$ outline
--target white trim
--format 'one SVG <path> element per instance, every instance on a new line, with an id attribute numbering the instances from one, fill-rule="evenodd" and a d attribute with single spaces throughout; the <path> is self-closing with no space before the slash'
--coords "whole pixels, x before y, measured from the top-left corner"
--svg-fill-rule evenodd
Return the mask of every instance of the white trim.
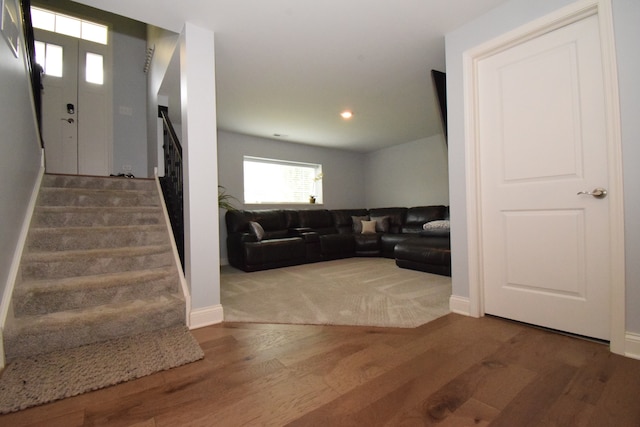
<path id="1" fill-rule="evenodd" d="M 195 329 L 212 325 L 222 323 L 224 318 L 223 308 L 221 304 L 211 306 L 202 308 L 194 309 L 191 312 L 189 329 Z"/>
<path id="2" fill-rule="evenodd" d="M 174 260 L 174 264 L 178 273 L 180 284 L 185 300 L 185 314 L 186 324 L 189 328 L 191 325 L 190 321 L 191 317 L 191 299 L 189 287 L 184 274 L 181 263 L 174 236 L 172 230 L 169 217 L 158 176 L 158 168 L 154 166 L 154 176 L 159 197 L 168 234 L 169 234 Z"/>
<path id="3" fill-rule="evenodd" d="M 605 92 L 605 103 L 608 138 L 609 172 L 609 188 L 611 212 L 610 235 L 611 270 L 610 274 L 611 288 L 611 314 L 610 351 L 624 355 L 625 341 L 624 211 L 623 206 L 622 148 L 616 62 L 611 4 L 611 0 L 585 0 L 574 3 L 504 34 L 463 53 L 463 90 L 465 115 L 464 119 L 465 135 L 467 231 L 469 281 L 469 313 L 473 316 L 484 316 L 483 290 L 481 212 L 479 168 L 479 159 L 476 147 L 478 142 L 477 112 L 478 108 L 477 89 L 477 64 L 482 59 L 541 35 L 593 15 L 598 15 L 600 31 Z"/>
<path id="4" fill-rule="evenodd" d="M 229 265 L 229 262 L 227 257 L 221 257 L 220 260 L 220 264 L 221 266 L 225 266 Z"/>
<path id="5" fill-rule="evenodd" d="M 611 317 L 610 347 L 611 351 L 617 354 L 625 354 L 626 304 L 625 247 L 623 182 L 622 137 L 620 114 L 619 89 L 617 63 L 615 48 L 613 14 L 610 0 L 601 0 L 598 4 L 598 13 L 600 28 L 605 96 L 605 113 L 607 117 L 607 139 L 612 142 L 608 144 L 609 170 L 609 182 L 610 194 L 609 205 L 611 209 L 610 239 L 611 285 L 610 309 Z"/>
<path id="6" fill-rule="evenodd" d="M 636 359 L 640 360 L 640 334 L 633 333 L 627 332 L 625 336 L 625 350 L 624 355 L 627 357 Z"/>
<path id="7" fill-rule="evenodd" d="M 32 218 L 34 213 L 37 200 L 44 174 L 44 153 L 42 150 L 41 161 L 41 166 L 38 173 L 25 214 L 21 229 L 15 249 L 9 273 L 0 305 L 0 369 L 5 366 L 5 357 L 1 332 L 4 330 L 11 302 L 12 294 L 19 274 L 22 255 L 25 247 Z"/>
<path id="8" fill-rule="evenodd" d="M 473 316 L 470 312 L 470 302 L 469 298 L 465 297 L 458 296 L 452 295 L 449 302 L 449 307 L 451 312 L 467 316 Z M 472 317 L 478 317 L 477 315 Z"/>

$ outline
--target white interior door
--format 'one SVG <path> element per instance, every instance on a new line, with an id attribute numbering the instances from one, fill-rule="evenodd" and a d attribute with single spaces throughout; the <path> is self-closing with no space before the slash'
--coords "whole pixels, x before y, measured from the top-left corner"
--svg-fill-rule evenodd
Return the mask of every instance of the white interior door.
<path id="1" fill-rule="evenodd" d="M 109 51 L 107 46 L 47 31 L 35 30 L 36 43 L 40 42 L 45 49 L 44 58 L 37 58 L 45 68 L 45 74 L 43 80 L 42 108 L 43 124 L 42 129 L 45 148 L 46 172 L 51 173 L 94 175 L 108 175 L 110 171 L 112 143 L 111 138 L 111 102 L 109 78 L 111 74 L 110 70 Z M 57 53 L 60 55 L 60 67 L 54 71 Z M 53 54 L 53 64 L 48 62 Z M 37 54 L 42 54 L 42 49 Z"/>
<path id="2" fill-rule="evenodd" d="M 594 15 L 551 32 L 501 51 L 478 62 L 478 118 L 479 140 L 483 292 L 485 313 L 601 339 L 610 339 L 610 278 L 609 209 L 608 199 L 577 193 L 607 187 L 608 178 L 605 106 L 598 20 Z"/>

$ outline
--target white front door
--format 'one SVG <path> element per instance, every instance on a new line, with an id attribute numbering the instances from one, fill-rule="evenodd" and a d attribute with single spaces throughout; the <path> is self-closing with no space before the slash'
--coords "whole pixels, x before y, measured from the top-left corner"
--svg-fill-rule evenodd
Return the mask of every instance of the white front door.
<path id="1" fill-rule="evenodd" d="M 110 86 L 108 82 L 109 71 L 108 50 L 106 46 L 59 34 L 35 29 L 38 60 L 45 69 L 42 97 L 42 130 L 45 149 L 45 166 L 48 173 L 80 174 L 87 175 L 109 175 L 111 168 L 111 105 Z M 102 82 L 95 74 L 96 69 L 102 72 Z"/>
<path id="2" fill-rule="evenodd" d="M 478 63 L 478 125 L 483 284 L 485 313 L 601 339 L 610 339 L 610 285 L 609 200 L 579 193 L 608 188 L 607 139 L 603 75 L 597 14 L 588 17 L 482 59 Z"/>

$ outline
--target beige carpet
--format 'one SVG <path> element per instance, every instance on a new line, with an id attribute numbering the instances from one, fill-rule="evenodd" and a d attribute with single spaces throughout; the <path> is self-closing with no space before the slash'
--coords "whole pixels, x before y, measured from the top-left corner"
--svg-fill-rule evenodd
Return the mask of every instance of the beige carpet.
<path id="1" fill-rule="evenodd" d="M 451 294 L 451 278 L 396 267 L 394 260 L 382 258 L 351 258 L 277 269 L 248 273 L 226 266 L 222 268 L 221 281 L 221 300 L 224 310 L 224 321 L 231 322 L 354 325 L 394 327 L 416 327 L 449 313 L 449 298 Z"/>
<path id="2" fill-rule="evenodd" d="M 185 326 L 180 326 L 146 333 L 130 337 L 125 337 L 86 346 L 16 359 L 8 364 L 0 375 L 0 413 L 6 413 L 80 394 L 120 383 L 202 359 L 204 354 L 198 343 Z"/>

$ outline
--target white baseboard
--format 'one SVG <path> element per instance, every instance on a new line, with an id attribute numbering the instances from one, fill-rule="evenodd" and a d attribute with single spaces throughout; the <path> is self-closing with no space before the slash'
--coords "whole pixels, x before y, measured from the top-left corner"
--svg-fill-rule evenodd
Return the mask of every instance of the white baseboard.
<path id="1" fill-rule="evenodd" d="M 628 332 L 625 335 L 625 356 L 631 358 L 640 360 L 640 334 Z"/>
<path id="2" fill-rule="evenodd" d="M 18 279 L 20 263 L 26 242 L 37 199 L 45 171 L 42 164 L 33 187 L 29 203 L 26 210 L 19 237 L 15 248 L 9 273 L 0 304 L 0 331 L 4 329 L 9 311 L 12 295 L 15 284 Z M 2 334 L 0 334 L 0 369 L 5 367 L 4 351 L 2 343 Z M 41 164 L 43 163 L 44 153 L 42 153 Z"/>
<path id="3" fill-rule="evenodd" d="M 226 258 L 220 258 L 220 265 L 223 266 L 229 265 L 229 263 L 228 258 L 224 257 Z"/>
<path id="4" fill-rule="evenodd" d="M 222 323 L 224 319 L 223 308 L 221 304 L 216 305 L 197 309 L 192 309 L 189 318 L 190 319 L 189 326 L 190 329 L 195 329 L 216 324 Z"/>
<path id="5" fill-rule="evenodd" d="M 451 312 L 467 316 L 470 316 L 470 303 L 469 298 L 452 295 L 450 298 L 449 305 Z"/>

